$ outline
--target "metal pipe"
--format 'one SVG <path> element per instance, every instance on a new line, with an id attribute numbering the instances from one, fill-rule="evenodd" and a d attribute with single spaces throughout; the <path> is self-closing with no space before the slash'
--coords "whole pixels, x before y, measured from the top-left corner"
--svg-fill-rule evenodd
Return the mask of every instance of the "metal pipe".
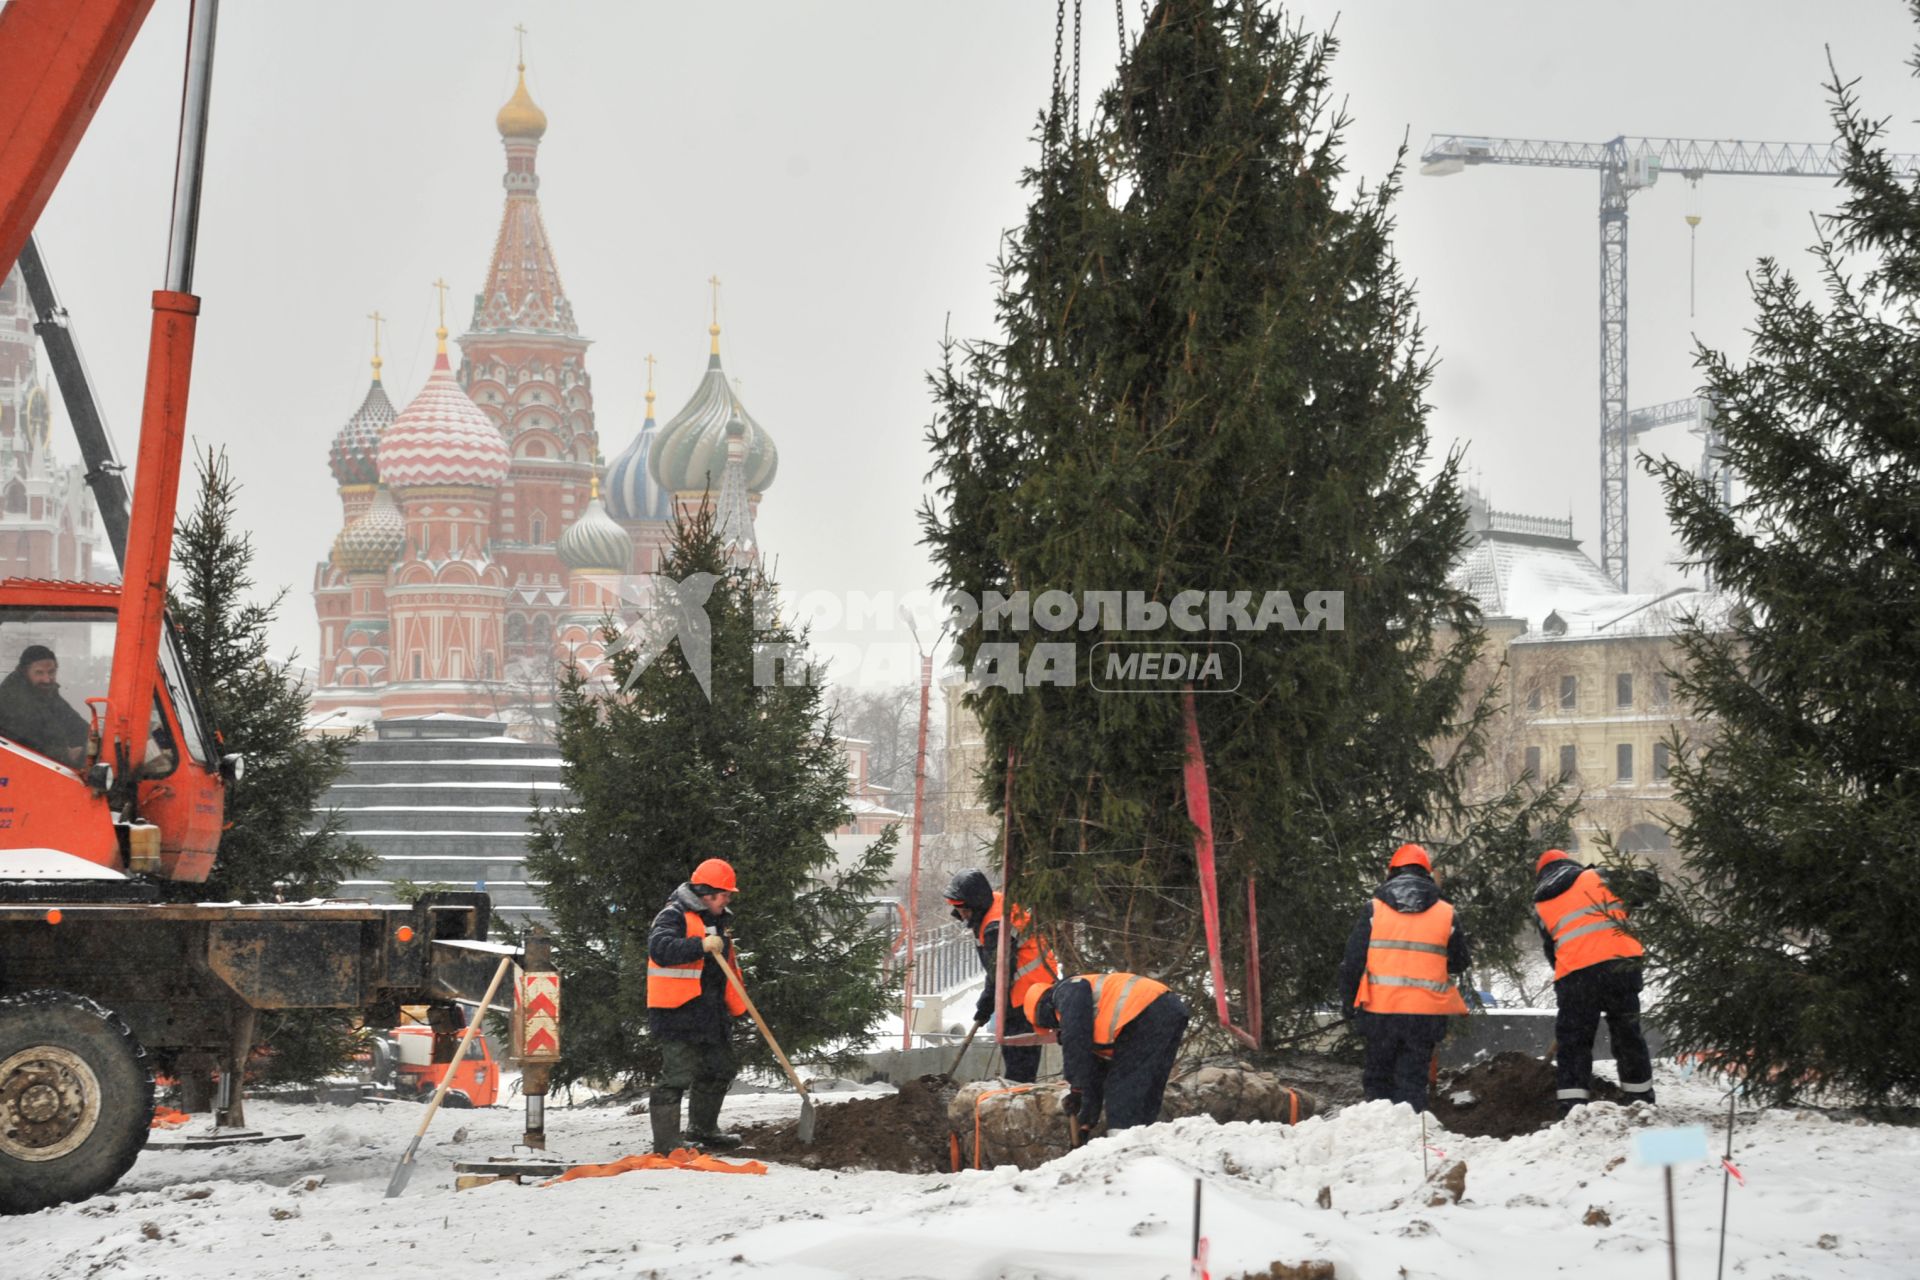
<path id="1" fill-rule="evenodd" d="M 199 219 L 218 0 L 193 0 L 190 19 L 165 282 L 164 289 L 182 293 L 191 293 Z"/>

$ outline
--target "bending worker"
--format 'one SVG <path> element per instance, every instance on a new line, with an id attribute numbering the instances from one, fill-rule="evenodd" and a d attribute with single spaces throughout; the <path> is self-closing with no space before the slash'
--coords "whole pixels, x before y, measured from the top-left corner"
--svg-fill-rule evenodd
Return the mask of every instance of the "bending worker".
<path id="1" fill-rule="evenodd" d="M 1028 991 L 1025 1004 L 1026 1017 L 1035 1027 L 1057 1031 L 1069 1090 L 1068 1107 L 1077 1111 L 1081 1142 L 1085 1142 L 1105 1107 L 1109 1132 L 1158 1122 L 1164 1091 L 1189 1019 L 1188 1009 L 1176 994 L 1155 980 L 1126 972 L 1084 975 Z"/>
<path id="2" fill-rule="evenodd" d="M 728 907 L 738 885 L 732 867 L 721 859 L 709 858 L 696 867 L 689 881 L 677 887 L 653 922 L 648 939 L 647 997 L 650 1034 L 662 1043 L 662 1066 L 648 1100 L 654 1151 L 663 1155 L 682 1145 L 681 1097 L 690 1095 L 686 1141 L 705 1150 L 726 1150 L 742 1145 L 739 1136 L 719 1130 L 719 1112 L 738 1067 L 729 1041 L 730 1019 L 746 1013 L 745 1002 L 717 963 L 707 963 L 709 957 L 722 958 L 738 972 L 730 932 L 732 914 Z"/>
<path id="3" fill-rule="evenodd" d="M 1030 915 L 1017 904 L 1005 903 L 1003 894 L 993 891 L 984 871 L 971 867 L 953 875 L 944 894 L 955 918 L 967 926 L 975 937 L 978 954 L 986 975 L 985 986 L 977 1003 L 973 1024 L 976 1029 L 986 1025 L 994 1014 L 999 931 L 1004 920 L 1010 920 L 1013 932 L 1009 939 L 1009 994 L 1001 1010 L 1006 1035 L 1026 1034 L 1035 1030 L 1024 1008 L 1029 993 L 1058 981 L 1061 968 L 1045 937 L 1029 932 Z M 1003 1046 L 1005 1077 L 1018 1083 L 1032 1083 L 1036 1079 L 1041 1056 L 1040 1046 Z"/>
<path id="4" fill-rule="evenodd" d="M 1400 845 L 1390 859 L 1387 879 L 1376 889 L 1368 909 L 1351 933 L 1339 972 L 1343 1008 L 1353 1008 L 1356 1029 L 1366 1041 L 1362 1080 L 1365 1099 L 1409 1104 L 1416 1113 L 1426 1110 L 1432 1058 L 1447 1028 L 1446 1017 L 1468 1012 L 1453 976 L 1470 967 L 1470 946 L 1432 876 L 1430 857 L 1420 844 Z"/>
<path id="5" fill-rule="evenodd" d="M 1557 1013 L 1555 1025 L 1556 1096 L 1563 1115 L 1590 1100 L 1593 1044 L 1601 1016 L 1606 1018 L 1622 1091 L 1630 1101 L 1655 1102 L 1651 1057 L 1641 1026 L 1642 946 L 1626 929 L 1627 909 L 1603 873 L 1575 861 L 1566 852 L 1552 848 L 1539 857 L 1534 899 L 1546 958 L 1554 967 Z"/>

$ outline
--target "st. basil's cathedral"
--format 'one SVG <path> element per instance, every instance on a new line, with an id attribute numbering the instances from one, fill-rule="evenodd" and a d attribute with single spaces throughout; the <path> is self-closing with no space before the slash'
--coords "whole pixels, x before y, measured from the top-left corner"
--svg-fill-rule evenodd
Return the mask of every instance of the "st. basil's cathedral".
<path id="1" fill-rule="evenodd" d="M 344 722 L 447 716 L 514 722 L 551 697 L 559 672 L 574 664 L 592 676 L 607 672 L 601 630 L 605 616 L 635 607 L 621 580 L 657 571 L 668 544 L 673 516 L 712 501 L 721 535 L 737 557 L 757 555 L 752 519 L 778 467 L 774 442 L 742 405 L 721 366 L 717 303 L 705 374 L 682 410 L 657 427 L 650 369 L 642 429 L 603 469 L 586 351 L 541 215 L 536 157 L 548 120 L 527 91 L 523 62 L 515 92 L 495 117 L 505 152 L 505 206 L 491 260 L 454 368 L 448 350 L 443 297 L 436 361 L 426 384 L 397 413 L 382 381 L 376 333 L 371 386 L 332 441 L 329 463 L 342 503 L 342 527 L 315 577 L 314 598 L 321 631 L 313 704 L 316 720 Z"/>

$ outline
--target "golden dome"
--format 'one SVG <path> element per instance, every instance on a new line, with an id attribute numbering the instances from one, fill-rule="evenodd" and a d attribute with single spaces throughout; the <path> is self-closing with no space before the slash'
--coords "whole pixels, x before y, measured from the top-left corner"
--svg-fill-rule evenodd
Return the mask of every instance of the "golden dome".
<path id="1" fill-rule="evenodd" d="M 497 114 L 496 124 L 502 138 L 520 138 L 536 140 L 542 137 L 547 127 L 547 116 L 532 100 L 525 85 L 524 62 L 518 66 L 519 77 L 515 92 Z"/>

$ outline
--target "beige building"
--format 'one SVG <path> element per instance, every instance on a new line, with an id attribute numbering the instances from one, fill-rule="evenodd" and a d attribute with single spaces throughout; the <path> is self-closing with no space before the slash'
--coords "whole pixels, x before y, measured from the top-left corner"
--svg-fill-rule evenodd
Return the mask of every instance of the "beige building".
<path id="1" fill-rule="evenodd" d="M 1624 850 L 1657 858 L 1672 849 L 1665 822 L 1676 814 L 1671 788 L 1672 740 L 1698 744 L 1704 727 L 1677 701 L 1667 669 L 1681 660 L 1674 636 L 1686 617 L 1696 613 L 1710 621 L 1724 614 L 1726 597 L 1685 588 L 1658 594 L 1621 592 L 1581 550 L 1569 521 L 1495 511 L 1477 491 L 1468 493 L 1473 543 L 1453 579 L 1480 602 L 1490 640 L 1478 689 L 1497 678 L 1504 682 L 1486 766 L 1474 789 L 1482 796 L 1495 795 L 1523 774 L 1544 781 L 1565 777 L 1580 802 L 1573 852 L 1590 854 L 1603 833 Z"/>

